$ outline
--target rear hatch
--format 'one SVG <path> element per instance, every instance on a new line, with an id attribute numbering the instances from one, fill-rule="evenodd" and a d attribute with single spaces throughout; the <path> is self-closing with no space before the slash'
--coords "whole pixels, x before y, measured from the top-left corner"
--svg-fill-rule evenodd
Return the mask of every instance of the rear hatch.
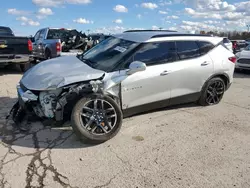
<path id="1" fill-rule="evenodd" d="M 27 37 L 23 37 L 7 36 L 0 36 L 0 56 L 7 55 L 25 54 L 30 54 L 29 48 L 28 45 L 28 39 Z"/>

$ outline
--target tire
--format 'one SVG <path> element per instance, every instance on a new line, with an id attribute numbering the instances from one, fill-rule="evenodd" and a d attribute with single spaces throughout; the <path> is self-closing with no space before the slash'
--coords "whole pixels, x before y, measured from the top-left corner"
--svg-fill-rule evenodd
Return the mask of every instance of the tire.
<path id="1" fill-rule="evenodd" d="M 121 109 L 113 99 L 107 96 L 99 95 L 95 94 L 91 94 L 80 99 L 75 105 L 72 111 L 71 117 L 71 121 L 72 127 L 77 136 L 85 143 L 95 144 L 99 144 L 104 142 L 114 137 L 119 131 L 121 127 L 123 117 Z M 111 112 L 107 112 L 103 113 L 105 115 L 97 115 L 98 117 L 105 118 L 98 123 L 96 119 L 93 120 L 95 112 L 89 112 L 92 115 L 86 115 L 88 112 L 83 115 L 80 114 L 84 111 L 83 107 L 91 106 L 92 101 L 94 106 L 94 101 L 98 101 L 96 103 L 96 111 L 101 111 L 100 104 L 102 100 L 105 107 L 104 110 L 108 106 L 110 106 L 109 111 L 111 108 L 112 113 L 116 114 L 116 117 L 109 117 L 110 115 Z M 110 127 L 110 122 L 108 122 L 108 117 L 110 119 L 112 125 Z M 93 123 L 89 124 L 91 117 L 93 122 Z M 94 133 L 91 132 L 94 130 Z M 91 108 L 87 108 L 88 110 Z"/>
<path id="2" fill-rule="evenodd" d="M 47 60 L 52 58 L 51 51 L 47 49 L 45 51 L 45 59 Z"/>
<path id="3" fill-rule="evenodd" d="M 23 73 L 27 71 L 31 66 L 30 62 L 24 64 L 20 64 L 20 68 Z"/>
<path id="4" fill-rule="evenodd" d="M 219 103 L 220 103 L 221 99 L 223 98 L 226 87 L 224 80 L 218 77 L 215 77 L 206 82 L 202 89 L 201 96 L 198 102 L 200 105 L 204 106 L 208 106 L 215 105 Z M 216 87 L 217 89 L 214 88 Z"/>

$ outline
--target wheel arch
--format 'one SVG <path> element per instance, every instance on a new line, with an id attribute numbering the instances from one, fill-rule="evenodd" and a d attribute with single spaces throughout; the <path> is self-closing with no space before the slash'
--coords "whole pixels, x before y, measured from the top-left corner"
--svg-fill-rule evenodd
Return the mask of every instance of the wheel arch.
<path id="1" fill-rule="evenodd" d="M 218 73 L 214 74 L 208 78 L 204 84 L 204 85 L 210 80 L 217 77 L 221 78 L 224 82 L 225 84 L 226 90 L 229 86 L 229 80 L 230 80 L 228 75 L 224 73 Z"/>

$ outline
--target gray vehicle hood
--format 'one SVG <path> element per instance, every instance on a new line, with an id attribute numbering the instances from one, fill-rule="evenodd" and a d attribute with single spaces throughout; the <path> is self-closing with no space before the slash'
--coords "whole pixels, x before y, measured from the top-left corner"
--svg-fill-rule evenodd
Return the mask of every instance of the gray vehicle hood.
<path id="1" fill-rule="evenodd" d="M 20 82 L 29 90 L 39 90 L 37 91 L 45 90 L 49 90 L 54 89 L 78 82 L 101 78 L 105 72 L 100 70 L 94 69 L 89 66 L 80 60 L 75 56 L 64 56 L 66 57 L 61 57 L 44 61 L 33 67 L 26 72 L 23 76 Z"/>

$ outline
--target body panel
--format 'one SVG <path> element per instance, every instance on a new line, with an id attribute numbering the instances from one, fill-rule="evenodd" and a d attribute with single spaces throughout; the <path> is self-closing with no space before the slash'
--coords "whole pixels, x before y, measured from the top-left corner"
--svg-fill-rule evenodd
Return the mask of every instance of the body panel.
<path id="1" fill-rule="evenodd" d="M 146 70 L 141 72 L 136 73 L 127 77 L 123 82 L 122 80 L 121 87 L 122 97 L 123 109 L 129 108 L 142 105 L 148 103 L 152 103 L 158 101 L 171 98 L 170 97 L 170 93 L 171 81 L 166 74 L 163 75 L 164 71 L 169 69 L 168 68 L 169 64 L 161 64 L 163 65 L 148 66 Z"/>
<path id="2" fill-rule="evenodd" d="M 229 81 L 229 83 L 232 83 L 233 81 L 233 77 L 235 66 L 235 64 L 228 60 L 230 59 L 227 58 L 234 57 L 234 54 L 221 45 L 220 45 L 215 48 L 216 49 L 211 50 L 208 54 L 213 61 L 214 63 L 214 73 L 212 74 L 224 74 L 228 75 Z"/>
<path id="3" fill-rule="evenodd" d="M 199 92 L 201 91 L 202 87 L 209 77 L 213 74 L 214 70 L 214 67 L 213 62 L 209 56 L 207 55 L 203 55 L 203 56 L 192 59 L 184 60 L 168 64 L 168 71 L 171 72 L 167 76 L 170 81 L 171 79 L 171 86 L 170 84 L 171 92 L 171 98 L 180 97 L 178 96 L 186 95 Z"/>

